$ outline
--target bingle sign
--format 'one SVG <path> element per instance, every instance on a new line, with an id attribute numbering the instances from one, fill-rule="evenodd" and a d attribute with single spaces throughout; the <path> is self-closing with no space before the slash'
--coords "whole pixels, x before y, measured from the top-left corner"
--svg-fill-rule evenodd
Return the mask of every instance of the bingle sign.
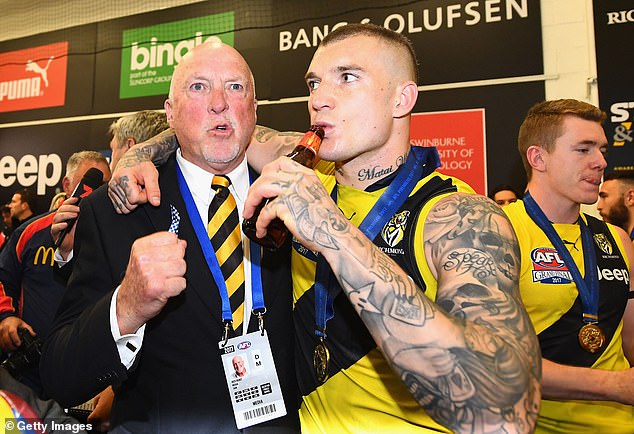
<path id="1" fill-rule="evenodd" d="M 233 46 L 234 42 L 233 32 L 234 24 L 234 12 L 228 12 L 195 18 L 125 30 L 122 35 L 123 43 L 121 66 L 120 99 L 157 95 L 164 95 L 168 93 L 172 74 L 175 66 L 186 53 L 193 48 L 211 39 L 215 39 L 217 33 L 223 42 Z"/>
<path id="2" fill-rule="evenodd" d="M 10 52 L 0 53 L 0 112 L 7 112 L 57 106 L 63 106 L 65 102 L 67 67 L 68 41 Z"/>

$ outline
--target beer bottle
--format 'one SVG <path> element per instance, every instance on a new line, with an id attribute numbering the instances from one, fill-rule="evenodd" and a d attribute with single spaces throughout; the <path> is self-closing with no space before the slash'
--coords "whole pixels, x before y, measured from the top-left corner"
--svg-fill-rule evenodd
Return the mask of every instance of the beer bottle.
<path id="1" fill-rule="evenodd" d="M 270 199 L 264 199 L 256 208 L 252 217 L 243 221 L 242 226 L 243 232 L 252 240 L 258 243 L 269 250 L 277 250 L 284 242 L 288 233 L 288 230 L 279 218 L 274 219 L 267 228 L 267 234 L 261 238 L 256 237 L 256 222 L 262 208 L 267 204 Z M 318 150 L 324 135 L 324 131 L 321 127 L 313 125 L 306 133 L 292 152 L 287 155 L 290 158 L 308 168 L 313 168 Z"/>

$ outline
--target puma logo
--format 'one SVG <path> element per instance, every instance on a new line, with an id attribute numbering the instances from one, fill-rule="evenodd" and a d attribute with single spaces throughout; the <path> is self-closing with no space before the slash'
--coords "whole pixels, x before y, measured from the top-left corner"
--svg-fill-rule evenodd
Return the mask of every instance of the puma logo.
<path id="1" fill-rule="evenodd" d="M 46 87 L 48 87 L 47 71 L 51 63 L 55 56 L 51 56 L 48 60 L 45 67 L 39 66 L 37 62 L 29 60 L 27 61 L 25 70 L 29 72 L 33 72 L 39 74 L 44 82 Z"/>

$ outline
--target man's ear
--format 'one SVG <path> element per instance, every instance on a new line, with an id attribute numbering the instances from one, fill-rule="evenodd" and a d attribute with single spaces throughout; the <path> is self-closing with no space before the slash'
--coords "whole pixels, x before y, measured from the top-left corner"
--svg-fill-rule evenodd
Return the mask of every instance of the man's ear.
<path id="1" fill-rule="evenodd" d="M 63 180 L 62 178 L 62 189 L 65 193 L 66 191 L 67 196 L 71 196 L 69 195 L 72 194 L 72 191 L 69 192 L 70 185 L 71 181 L 67 176 L 64 176 Z"/>
<path id="2" fill-rule="evenodd" d="M 542 172 L 546 170 L 546 162 L 544 158 L 546 152 L 541 146 L 533 145 L 528 148 L 526 152 L 527 160 L 529 164 L 534 170 Z"/>
<path id="3" fill-rule="evenodd" d="M 124 145 L 126 147 L 126 151 L 136 144 L 136 140 L 132 138 L 127 138 Z"/>
<path id="4" fill-rule="evenodd" d="M 418 96 L 418 91 L 417 84 L 412 81 L 407 81 L 398 86 L 396 95 L 396 99 L 393 112 L 394 118 L 400 118 L 409 115 L 415 106 Z"/>
<path id="5" fill-rule="evenodd" d="M 627 206 L 634 206 L 634 188 L 629 188 L 631 189 L 626 190 L 624 197 L 625 202 Z"/>
<path id="6" fill-rule="evenodd" d="M 166 99 L 164 103 L 164 107 L 166 115 L 166 120 L 167 118 L 168 123 L 172 121 L 173 121 L 173 115 L 172 111 L 171 102 L 169 98 L 167 99 Z"/>

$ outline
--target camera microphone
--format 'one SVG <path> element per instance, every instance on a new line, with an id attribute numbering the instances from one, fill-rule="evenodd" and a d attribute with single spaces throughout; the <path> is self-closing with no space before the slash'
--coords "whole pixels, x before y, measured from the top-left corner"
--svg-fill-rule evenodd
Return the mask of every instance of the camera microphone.
<path id="1" fill-rule="evenodd" d="M 84 197 L 88 196 L 93 190 L 98 188 L 103 183 L 103 174 L 99 169 L 92 167 L 84 175 L 80 183 L 78 184 L 73 192 L 71 197 L 78 197 L 78 205 Z M 61 233 L 55 245 L 56 250 L 62 243 L 64 238 L 73 227 L 77 219 L 74 218 L 67 221 L 67 226 Z"/>

